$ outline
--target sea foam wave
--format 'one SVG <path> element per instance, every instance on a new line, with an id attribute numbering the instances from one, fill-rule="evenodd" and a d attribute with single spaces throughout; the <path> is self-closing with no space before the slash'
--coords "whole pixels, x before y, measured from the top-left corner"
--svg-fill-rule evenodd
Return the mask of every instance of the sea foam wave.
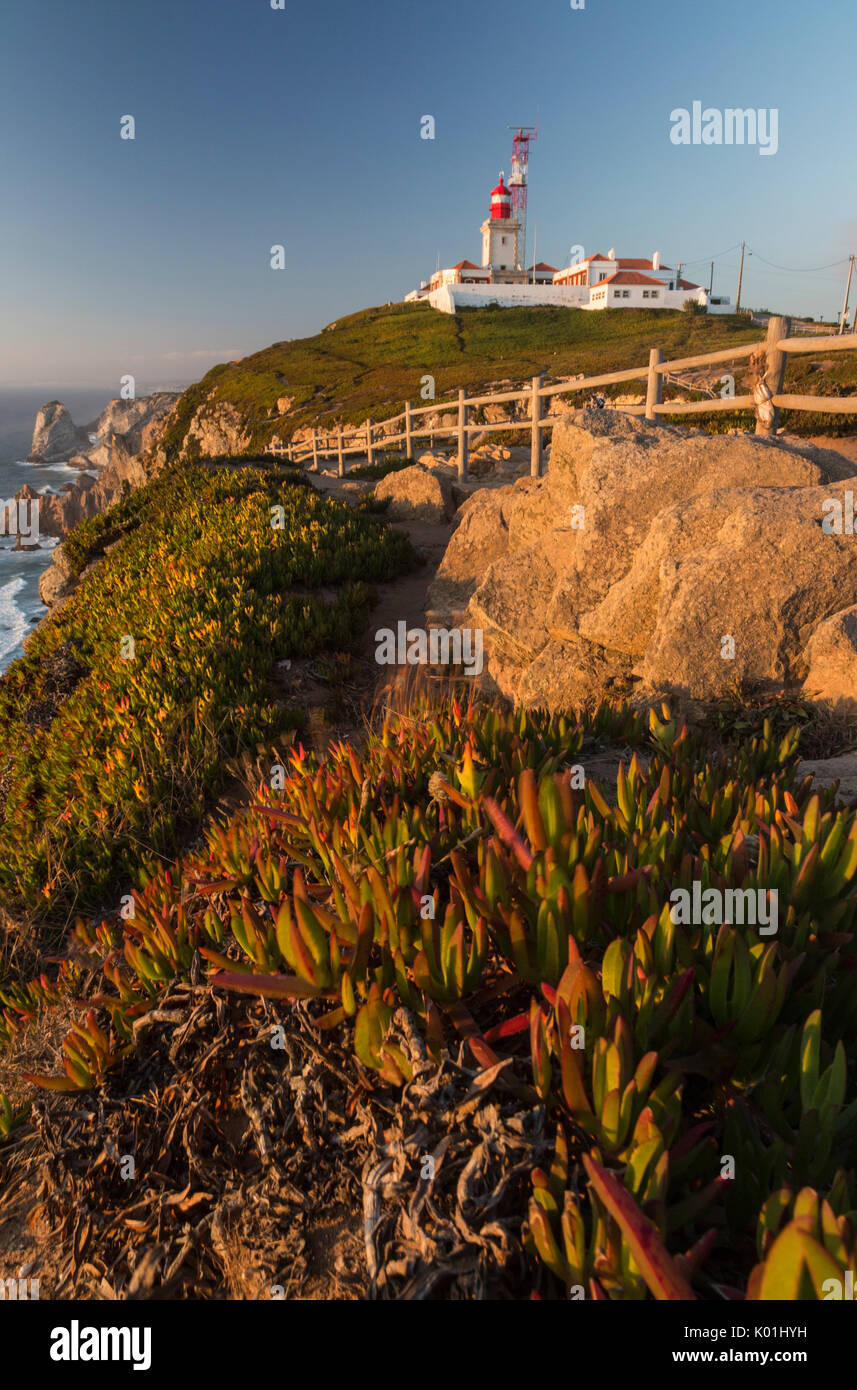
<path id="1" fill-rule="evenodd" d="M 37 611 L 40 604 L 28 605 L 22 602 L 24 591 L 28 588 L 25 578 L 15 577 L 4 584 L 0 584 L 0 667 L 5 667 L 11 659 L 20 654 L 23 640 L 31 626 L 31 617 L 36 614 L 27 612 L 27 606 L 34 606 Z"/>

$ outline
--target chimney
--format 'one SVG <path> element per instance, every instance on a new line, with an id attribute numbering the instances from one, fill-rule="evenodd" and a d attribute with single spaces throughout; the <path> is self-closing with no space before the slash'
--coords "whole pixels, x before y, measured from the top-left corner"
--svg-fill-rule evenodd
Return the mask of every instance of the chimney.
<path id="1" fill-rule="evenodd" d="M 654 271 L 660 270 L 660 253 L 656 251 L 653 255 L 652 260 L 652 267 Z"/>
<path id="2" fill-rule="evenodd" d="M 615 248 L 611 247 L 608 253 L 608 260 L 612 261 L 616 259 Z"/>

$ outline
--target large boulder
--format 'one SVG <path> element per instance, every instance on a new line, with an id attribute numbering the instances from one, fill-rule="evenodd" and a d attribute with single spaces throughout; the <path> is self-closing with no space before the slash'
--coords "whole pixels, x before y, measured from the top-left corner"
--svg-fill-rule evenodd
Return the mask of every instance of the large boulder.
<path id="1" fill-rule="evenodd" d="M 429 468 L 416 464 L 389 474 L 379 481 L 375 489 L 375 497 L 379 500 L 389 499 L 388 515 L 394 520 L 415 521 L 443 524 L 452 517 L 454 510 L 451 479 L 454 471 L 444 466 Z"/>
<path id="2" fill-rule="evenodd" d="M 433 611 L 444 612 L 466 605 L 490 564 L 508 549 L 508 528 L 504 513 L 513 489 L 508 487 L 500 490 L 475 492 L 463 503 L 456 516 L 456 527 L 429 591 L 429 604 Z"/>
<path id="3" fill-rule="evenodd" d="M 807 673 L 804 684 L 804 691 L 808 697 L 830 705 L 839 712 L 851 714 L 857 713 L 857 605 L 852 605 L 836 612 L 816 627 L 806 648 Z"/>
<path id="4" fill-rule="evenodd" d="M 468 621 L 484 630 L 489 673 L 502 691 L 528 704 L 557 707 L 574 697 L 577 704 L 618 688 L 704 697 L 722 693 L 739 678 L 762 684 L 795 684 L 806 674 L 805 647 L 815 627 L 846 604 L 857 602 L 857 540 L 821 530 L 823 500 L 841 494 L 855 467 L 840 455 L 795 441 L 750 436 L 713 436 L 648 422 L 612 410 L 571 413 L 556 423 L 548 473 L 538 480 L 521 479 L 515 487 L 476 493 L 463 510 L 428 599 L 432 610 L 469 596 Z"/>
<path id="5" fill-rule="evenodd" d="M 736 496 L 711 543 L 680 554 L 680 515 L 669 518 L 677 554 L 662 560 L 658 577 L 658 610 L 655 628 L 638 671 L 649 687 L 665 692 L 675 689 L 701 699 L 722 694 L 737 680 L 775 692 L 798 684 L 807 672 L 804 651 L 816 627 L 846 603 L 857 603 L 857 537 L 828 535 L 821 530 L 821 498 L 843 493 L 843 483 L 829 488 L 750 490 Z"/>

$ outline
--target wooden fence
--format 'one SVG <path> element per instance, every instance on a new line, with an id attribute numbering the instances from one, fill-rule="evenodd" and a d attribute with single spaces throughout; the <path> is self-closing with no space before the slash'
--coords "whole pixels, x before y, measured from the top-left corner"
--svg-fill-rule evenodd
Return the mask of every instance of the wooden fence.
<path id="1" fill-rule="evenodd" d="M 573 395 L 605 386 L 632 381 L 646 381 L 646 405 L 624 405 L 617 408 L 652 420 L 677 415 L 709 414 L 724 411 L 753 411 L 756 416 L 756 434 L 773 435 L 777 432 L 780 409 L 857 415 L 857 396 L 831 397 L 782 393 L 788 354 L 857 350 L 857 334 L 803 337 L 790 335 L 790 319 L 775 316 L 769 320 L 766 340 L 666 362 L 660 348 L 651 348 L 648 365 L 593 376 L 573 378 L 545 386 L 543 376 L 533 377 L 531 387 L 469 398 L 459 390 L 456 425 L 421 424 L 423 418 L 445 408 L 442 402 L 415 409 L 408 401 L 401 413 L 377 425 L 370 419 L 362 429 L 314 432 L 310 440 L 269 450 L 295 464 L 337 458 L 340 478 L 344 476 L 347 455 L 364 455 L 371 466 L 377 453 L 402 445 L 406 457 L 412 457 L 414 440 L 428 438 L 433 447 L 436 436 L 456 439 L 459 478 L 467 478 L 470 434 L 488 435 L 493 432 L 530 431 L 531 476 L 542 474 L 543 434 L 555 424 L 559 416 L 542 414 L 542 403 L 557 395 Z M 717 397 L 693 402 L 663 402 L 663 382 L 680 370 L 755 358 L 758 380 L 751 395 Z M 482 406 L 529 401 L 528 419 L 490 424 L 472 423 L 469 414 Z M 390 435 L 390 427 L 402 425 L 399 431 Z"/>

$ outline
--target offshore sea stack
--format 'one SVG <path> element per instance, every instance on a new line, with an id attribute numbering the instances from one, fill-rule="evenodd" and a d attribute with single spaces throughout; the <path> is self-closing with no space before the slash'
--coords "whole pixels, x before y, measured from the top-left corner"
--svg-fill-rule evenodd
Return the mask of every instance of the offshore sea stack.
<path id="1" fill-rule="evenodd" d="M 607 694 L 717 698 L 741 682 L 772 693 L 798 689 L 841 706 L 849 695 L 831 675 L 831 653 L 857 671 L 857 622 L 848 610 L 857 604 L 857 535 L 836 520 L 849 514 L 849 493 L 857 492 L 854 466 L 837 453 L 800 442 L 747 435 L 717 436 L 651 423 L 613 410 L 571 412 L 556 425 L 546 476 L 475 494 L 465 503 L 429 596 L 430 620 L 483 628 L 489 681 L 504 695 L 527 706 L 555 709 L 593 704 Z"/>
<path id="2" fill-rule="evenodd" d="M 178 400 L 180 392 L 159 392 L 129 400 L 114 399 L 96 419 L 84 427 L 76 426 L 67 408 L 57 400 L 46 403 L 37 414 L 28 462 L 39 464 L 53 464 L 65 462 L 80 468 L 105 467 L 110 459 L 110 440 L 122 437 L 129 452 L 139 452 L 147 447 Z M 97 442 L 93 443 L 91 436 L 97 436 Z"/>
<path id="3" fill-rule="evenodd" d="M 76 453 L 90 444 L 88 431 L 75 425 L 69 411 L 60 401 L 54 400 L 45 404 L 37 414 L 28 462 L 48 464 L 67 461 Z"/>

